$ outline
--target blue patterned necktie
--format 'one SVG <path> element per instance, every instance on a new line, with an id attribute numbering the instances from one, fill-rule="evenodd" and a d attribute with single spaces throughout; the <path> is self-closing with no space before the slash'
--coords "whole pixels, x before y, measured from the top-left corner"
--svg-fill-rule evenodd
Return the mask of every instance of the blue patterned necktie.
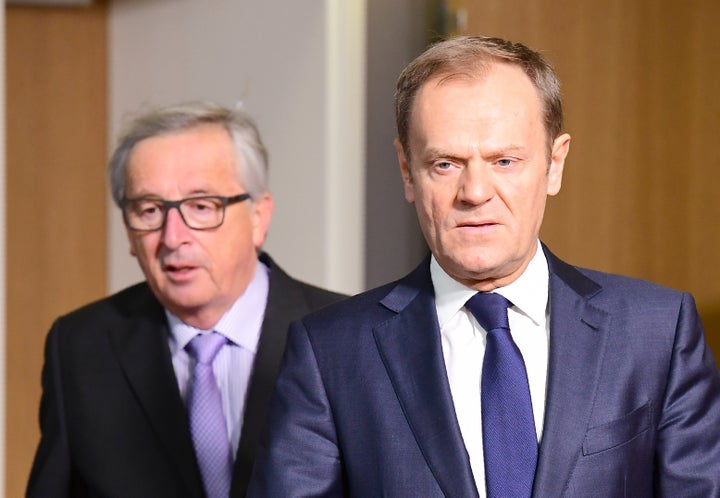
<path id="1" fill-rule="evenodd" d="M 511 303 L 501 295 L 494 293 L 478 293 L 466 302 L 466 308 L 474 315 L 478 322 L 487 332 L 486 348 L 482 369 L 481 392 L 483 444 L 487 493 L 489 497 L 509 497 L 518 498 L 531 496 L 537 461 L 538 448 L 527 374 L 522 355 L 510 334 L 507 310 Z"/>
<path id="2" fill-rule="evenodd" d="M 196 361 L 191 389 L 188 398 L 188 410 L 191 434 L 207 498 L 228 498 L 232 474 L 233 458 L 223 409 L 221 396 L 212 367 L 212 363 L 217 353 L 228 340 L 222 335 L 214 332 L 195 336 L 185 348 Z"/>

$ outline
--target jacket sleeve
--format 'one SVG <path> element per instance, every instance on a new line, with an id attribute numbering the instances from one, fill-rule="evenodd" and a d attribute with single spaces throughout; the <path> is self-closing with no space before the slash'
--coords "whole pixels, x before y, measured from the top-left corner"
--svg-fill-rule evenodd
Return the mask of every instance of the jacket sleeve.
<path id="1" fill-rule="evenodd" d="M 703 329 L 692 297 L 686 293 L 680 309 L 668 378 L 660 419 L 658 423 L 658 439 L 656 449 L 657 472 L 656 477 L 656 494 L 660 496 L 720 496 L 720 372 L 704 339 Z"/>
<path id="2" fill-rule="evenodd" d="M 343 488 L 341 463 L 333 417 L 314 352 L 306 330 L 301 322 L 294 322 L 290 328 L 283 366 L 277 382 L 268 420 L 267 433 L 260 447 L 249 489 L 248 497 L 343 496 Z"/>
<path id="3" fill-rule="evenodd" d="M 60 498 L 70 496 L 70 470 L 71 466 L 67 435 L 62 387 L 62 374 L 60 365 L 59 350 L 60 333 L 57 321 L 47 336 L 45 348 L 45 362 L 42 374 L 42 396 L 40 406 L 40 421 L 41 437 L 30 475 L 26 494 L 28 498 L 38 498 L 51 496 Z"/>

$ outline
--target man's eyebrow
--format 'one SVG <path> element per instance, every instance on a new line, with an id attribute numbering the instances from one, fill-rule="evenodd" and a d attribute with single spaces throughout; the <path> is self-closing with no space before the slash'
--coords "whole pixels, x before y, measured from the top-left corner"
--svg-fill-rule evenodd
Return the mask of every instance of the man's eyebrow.
<path id="1" fill-rule="evenodd" d="M 527 149 L 521 145 L 509 144 L 509 145 L 498 147 L 488 149 L 482 153 L 482 157 L 501 157 L 505 155 L 513 153 L 523 152 Z M 436 158 L 441 157 L 453 159 L 463 159 L 463 155 L 451 152 L 441 147 L 431 146 L 422 151 L 421 157 L 424 159 Z"/>
<path id="2" fill-rule="evenodd" d="M 519 145 L 510 144 L 510 145 L 495 148 L 490 150 L 483 154 L 484 157 L 495 158 L 501 157 L 509 154 L 526 152 L 527 148 Z"/>
<path id="3" fill-rule="evenodd" d="M 462 158 L 458 154 L 454 153 L 442 148 L 433 146 L 427 148 L 422 151 L 421 157 L 426 160 L 428 159 L 441 157 L 457 159 Z"/>

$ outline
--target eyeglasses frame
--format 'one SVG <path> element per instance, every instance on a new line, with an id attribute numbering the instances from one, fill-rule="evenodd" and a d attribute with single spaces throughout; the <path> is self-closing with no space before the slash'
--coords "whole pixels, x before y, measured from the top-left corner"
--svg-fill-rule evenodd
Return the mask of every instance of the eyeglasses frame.
<path id="1" fill-rule="evenodd" d="M 168 215 L 171 209 L 176 208 L 184 224 L 190 229 L 199 231 L 216 229 L 224 223 L 225 211 L 227 206 L 251 199 L 251 195 L 246 192 L 233 196 L 226 196 L 210 195 L 194 196 L 172 201 L 161 199 L 156 199 L 151 197 L 129 198 L 123 199 L 120 204 L 124 221 L 127 228 L 132 231 L 137 232 L 152 232 L 162 230 L 166 225 Z M 195 228 L 189 225 L 180 208 L 181 204 L 193 199 L 214 199 L 219 201 L 222 207 L 222 216 L 218 224 L 210 227 L 199 228 Z M 142 200 L 152 200 L 161 203 L 164 210 L 162 222 L 159 227 L 151 229 L 140 229 L 132 227 L 127 219 L 126 206 L 133 202 L 141 201 Z"/>

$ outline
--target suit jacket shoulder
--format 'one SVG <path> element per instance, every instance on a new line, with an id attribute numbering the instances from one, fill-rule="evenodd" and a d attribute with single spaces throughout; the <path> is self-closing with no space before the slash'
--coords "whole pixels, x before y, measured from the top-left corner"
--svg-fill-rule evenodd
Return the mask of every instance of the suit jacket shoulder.
<path id="1" fill-rule="evenodd" d="M 66 328 L 82 328 L 89 323 L 97 324 L 98 320 L 103 324 L 110 324 L 127 319 L 134 319 L 141 315 L 154 317 L 154 319 L 165 320 L 162 306 L 155 297 L 146 282 L 140 282 L 109 296 L 99 299 L 60 316 L 57 320 L 69 326 Z"/>
<path id="2" fill-rule="evenodd" d="M 198 497 L 203 493 L 187 425 L 184 407 L 178 390 L 167 342 L 168 331 L 163 308 L 153 295 L 146 283 L 141 283 L 60 317 L 54 323 L 47 337 L 42 379 L 43 389 L 40 411 L 42 435 L 28 485 L 27 496 L 95 496 L 117 494 L 125 496 Z"/>
<path id="3" fill-rule="evenodd" d="M 544 427 L 534 491 L 537 496 L 629 495 L 634 496 L 715 496 L 720 494 L 720 375 L 706 342 L 694 300 L 690 294 L 638 279 L 575 267 L 563 262 L 544 247 L 550 270 L 550 351 Z"/>

